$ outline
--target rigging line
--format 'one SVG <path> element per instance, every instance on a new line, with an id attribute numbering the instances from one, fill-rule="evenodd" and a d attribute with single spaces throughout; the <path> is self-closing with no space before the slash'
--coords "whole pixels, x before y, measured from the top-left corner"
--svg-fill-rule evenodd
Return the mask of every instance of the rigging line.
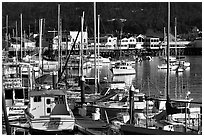
<path id="1" fill-rule="evenodd" d="M 69 59 L 74 48 L 79 35 L 80 29 L 79 27 L 79 30 L 77 34 L 76 38 L 72 47 L 69 54 L 66 56 L 66 61 L 64 66 L 62 70 L 63 71 L 59 73 L 59 76 L 57 84 L 58 83 L 59 83 L 61 79 L 62 75 L 64 72 L 68 63 Z M 60 71 L 59 69 L 58 71 Z"/>

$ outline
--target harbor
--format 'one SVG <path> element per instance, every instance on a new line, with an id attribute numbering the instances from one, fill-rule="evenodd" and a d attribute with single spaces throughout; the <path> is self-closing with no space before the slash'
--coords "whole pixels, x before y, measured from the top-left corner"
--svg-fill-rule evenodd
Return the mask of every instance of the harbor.
<path id="1" fill-rule="evenodd" d="M 172 3 L 167 2 L 165 6 L 168 9 L 166 23 L 162 37 L 143 35 L 131 35 L 125 32 L 125 26 L 126 19 L 118 20 L 124 25 L 118 24 L 120 33 L 115 38 L 112 33 L 105 36 L 100 35 L 100 25 L 105 26 L 99 21 L 104 17 L 96 13 L 98 6 L 102 3 L 94 2 L 90 4 L 93 11 L 93 38 L 87 30 L 87 25 L 86 18 L 88 13 L 81 11 L 78 31 L 69 31 L 69 35 L 63 26 L 63 6 L 71 3 L 66 3 L 56 4 L 57 25 L 58 31 L 52 30 L 45 31 L 45 18 L 39 19 L 37 38 L 26 37 L 26 31 L 23 31 L 23 13 L 20 14 L 20 33 L 18 33 L 17 20 L 15 23 L 16 30 L 10 27 L 9 15 L 6 15 L 5 37 L 2 46 L 2 133 L 4 135 L 202 135 L 202 36 L 202 32 L 198 29 L 194 29 L 197 36 L 194 40 L 182 39 L 177 33 L 177 18 L 174 18 L 174 36 L 170 32 L 170 11 Z M 4 3 L 5 8 L 10 3 Z M 51 31 L 52 36 L 48 35 Z M 45 40 L 50 42 L 46 44 Z"/>

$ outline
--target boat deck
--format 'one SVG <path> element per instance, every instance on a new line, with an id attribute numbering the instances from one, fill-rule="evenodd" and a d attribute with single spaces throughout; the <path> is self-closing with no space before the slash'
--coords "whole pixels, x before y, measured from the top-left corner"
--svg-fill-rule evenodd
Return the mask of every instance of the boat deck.
<path id="1" fill-rule="evenodd" d="M 89 116 L 82 116 L 80 115 L 76 112 L 74 112 L 75 117 L 76 121 L 75 127 L 76 125 L 77 130 L 83 134 L 92 135 L 103 135 L 107 134 L 108 124 L 101 120 L 94 120 Z"/>

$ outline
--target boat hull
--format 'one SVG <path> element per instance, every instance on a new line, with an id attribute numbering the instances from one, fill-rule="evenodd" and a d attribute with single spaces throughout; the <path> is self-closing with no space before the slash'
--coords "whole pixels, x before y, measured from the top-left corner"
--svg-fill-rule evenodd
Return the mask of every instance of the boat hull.
<path id="1" fill-rule="evenodd" d="M 132 125 L 121 125 L 121 130 L 123 135 L 188 135 L 192 134 L 193 136 L 193 133 L 184 132 L 168 131 L 163 130 L 159 129 L 153 129 L 141 127 L 136 127 Z"/>
<path id="2" fill-rule="evenodd" d="M 112 68 L 113 74 L 116 75 L 128 75 L 135 74 L 135 72 L 136 74 L 135 69 L 120 69 Z"/>
<path id="3" fill-rule="evenodd" d="M 94 113 L 96 108 L 99 108 L 100 110 L 100 118 L 102 119 L 106 119 L 106 113 L 109 119 L 112 119 L 117 117 L 119 113 L 125 112 L 129 112 L 129 108 L 127 107 L 117 107 L 119 108 L 114 107 L 116 108 L 110 107 L 94 106 L 87 106 L 87 112 L 91 112 Z M 134 109 L 134 113 L 143 113 L 144 109 Z M 90 115 L 92 114 L 88 114 L 86 115 Z"/>
<path id="4" fill-rule="evenodd" d="M 75 121 L 74 118 L 69 117 L 59 118 L 61 117 L 56 118 L 52 118 L 48 117 L 50 118 L 44 118 L 34 119 L 30 120 L 30 126 L 32 130 L 37 131 L 55 132 L 62 131 L 70 131 L 70 132 L 74 130 Z"/>

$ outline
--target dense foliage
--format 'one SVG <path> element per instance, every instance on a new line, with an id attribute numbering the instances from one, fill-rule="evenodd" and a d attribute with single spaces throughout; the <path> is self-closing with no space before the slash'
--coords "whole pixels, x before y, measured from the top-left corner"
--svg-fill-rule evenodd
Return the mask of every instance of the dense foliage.
<path id="1" fill-rule="evenodd" d="M 80 2 L 57 3 L 50 2 L 44 3 L 46 2 L 2 2 L 2 19 L 3 31 L 5 31 L 6 21 L 6 15 L 10 16 L 9 17 L 9 29 L 11 33 L 15 26 L 15 22 L 18 21 L 18 27 L 20 27 L 20 13 L 24 14 L 23 15 L 23 24 L 24 30 L 28 31 L 28 26 L 30 25 L 31 32 L 35 30 L 36 32 L 38 29 L 38 19 L 45 18 L 45 30 L 57 30 L 58 4 L 61 4 L 61 13 L 63 28 L 63 30 L 77 30 L 80 26 L 80 16 L 82 16 L 82 11 L 85 11 L 85 23 L 88 28 L 89 35 L 93 35 L 93 12 L 94 10 L 93 3 L 87 2 L 84 3 Z M 97 15 L 100 14 L 101 20 L 101 33 L 108 33 L 119 34 L 119 32 L 123 27 L 123 32 L 137 34 L 141 33 L 145 34 L 147 29 L 151 29 L 162 32 L 167 23 L 167 2 L 102 2 L 97 2 Z M 174 18 L 177 17 L 177 30 L 179 34 L 187 33 L 195 27 L 195 26 L 201 30 L 202 26 L 202 2 L 177 2 L 175 3 L 171 3 L 171 26 L 173 32 L 174 22 Z M 126 19 L 126 22 L 121 22 L 120 19 Z"/>

